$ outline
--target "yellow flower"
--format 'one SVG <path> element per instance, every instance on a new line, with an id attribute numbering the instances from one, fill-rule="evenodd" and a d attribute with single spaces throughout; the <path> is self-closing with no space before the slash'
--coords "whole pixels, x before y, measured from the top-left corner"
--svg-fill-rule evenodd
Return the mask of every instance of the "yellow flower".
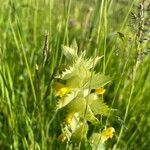
<path id="1" fill-rule="evenodd" d="M 105 89 L 101 87 L 102 88 L 95 89 L 95 93 L 99 95 L 100 95 L 104 94 L 106 90 Z"/>
<path id="2" fill-rule="evenodd" d="M 70 92 L 70 88 L 66 87 L 64 87 L 60 89 L 56 94 L 57 96 L 62 97 L 66 95 L 66 94 Z"/>
<path id="3" fill-rule="evenodd" d="M 101 134 L 101 141 L 104 142 L 107 140 L 112 138 L 115 132 L 115 129 L 113 127 L 109 127 L 109 128 L 103 130 Z"/>
<path id="4" fill-rule="evenodd" d="M 55 83 L 54 87 L 55 85 L 55 90 L 58 91 L 65 86 L 65 85 L 59 82 L 55 82 Z"/>
<path id="5" fill-rule="evenodd" d="M 55 85 L 56 92 L 56 96 L 62 97 L 66 95 L 66 94 L 70 92 L 70 88 L 68 87 L 64 87 L 66 86 L 60 83 L 56 82 Z"/>
<path id="6" fill-rule="evenodd" d="M 65 123 L 69 125 L 69 123 L 70 125 L 73 118 L 75 113 L 73 112 L 72 112 L 68 114 L 65 119 Z"/>
<path id="7" fill-rule="evenodd" d="M 67 138 L 65 134 L 62 133 L 58 136 L 58 140 L 63 143 Z"/>

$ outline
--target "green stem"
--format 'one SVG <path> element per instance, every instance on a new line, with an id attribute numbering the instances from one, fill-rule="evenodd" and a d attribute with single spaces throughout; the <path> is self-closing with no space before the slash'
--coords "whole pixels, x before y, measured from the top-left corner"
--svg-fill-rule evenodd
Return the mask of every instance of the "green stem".
<path id="1" fill-rule="evenodd" d="M 13 35 L 15 42 L 18 50 L 19 52 L 21 48 L 23 55 L 23 56 L 27 70 L 30 82 L 33 95 L 35 103 L 36 101 L 37 97 L 36 99 L 35 88 L 34 87 L 32 78 L 30 68 L 29 70 L 29 66 L 25 52 L 25 50 L 22 42 L 20 32 L 19 34 L 19 38 L 21 46 L 20 48 L 19 43 L 19 41 L 18 40 L 15 32 L 12 24 L 11 21 L 9 21 L 10 25 Z"/>
<path id="2" fill-rule="evenodd" d="M 106 64 L 106 45 L 107 31 L 107 0 L 105 1 L 104 14 L 104 49 L 103 56 L 104 54 L 103 63 L 103 74 L 105 74 Z"/>
<path id="3" fill-rule="evenodd" d="M 38 0 L 35 1 L 35 7 L 36 5 L 34 15 L 34 26 L 33 31 L 34 35 L 33 36 L 35 46 L 37 43 L 37 20 L 38 14 L 39 4 Z"/>
<path id="4" fill-rule="evenodd" d="M 135 79 L 137 71 L 138 65 L 138 61 L 136 61 L 136 63 L 133 69 L 133 75 L 132 80 L 130 93 L 126 108 L 125 113 L 123 120 L 124 124 L 128 115 L 130 105 L 132 96 L 134 91 L 135 85 Z M 124 126 L 122 124 L 120 131 L 117 141 L 113 148 L 113 150 L 117 150 L 116 149 L 120 141 L 124 130 Z"/>
<path id="5" fill-rule="evenodd" d="M 71 6 L 72 0 L 69 0 L 68 4 L 67 15 L 65 25 L 65 31 L 64 35 L 63 44 L 65 43 L 66 40 L 67 46 L 69 44 L 68 37 L 68 26 L 70 13 Z"/>
<path id="6" fill-rule="evenodd" d="M 132 9 L 134 5 L 137 0 L 133 0 L 129 6 L 128 10 L 125 17 L 123 22 L 119 31 L 122 32 L 123 32 L 123 29 L 125 34 L 126 30 L 125 26 L 127 22 L 129 15 L 130 14 Z M 106 63 L 106 67 L 107 67 L 109 62 L 111 59 L 111 57 L 113 53 L 116 46 L 115 44 L 114 44 L 108 56 Z M 113 43 L 116 43 L 118 39 L 118 37 L 116 37 L 114 41 L 116 41 Z"/>

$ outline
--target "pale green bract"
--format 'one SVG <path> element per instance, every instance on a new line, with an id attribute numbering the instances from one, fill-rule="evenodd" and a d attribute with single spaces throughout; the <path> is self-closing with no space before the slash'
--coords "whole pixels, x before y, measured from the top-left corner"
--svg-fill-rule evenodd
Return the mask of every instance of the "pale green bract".
<path id="1" fill-rule="evenodd" d="M 96 89 L 102 87 L 111 81 L 111 78 L 108 76 L 106 76 L 102 74 L 97 73 L 97 75 L 94 71 L 91 76 L 90 80 L 88 80 L 86 84 L 85 83 L 84 88 L 89 88 L 90 87 L 92 89 Z"/>
<path id="2" fill-rule="evenodd" d="M 87 69 L 91 69 L 91 68 L 95 67 L 95 66 L 97 63 L 103 56 L 99 57 L 98 56 L 94 58 L 86 58 L 85 60 L 86 55 L 86 51 L 82 51 L 80 55 L 76 54 L 79 52 L 77 52 L 77 48 L 74 49 L 70 47 L 64 46 L 62 46 L 63 52 L 63 53 L 65 56 L 67 60 L 70 64 L 70 65 L 74 64 L 79 65 L 83 64 L 81 65 L 83 66 Z"/>
<path id="3" fill-rule="evenodd" d="M 66 57 L 67 60 L 73 62 L 77 59 L 78 55 L 77 57 L 77 50 L 74 49 L 66 46 L 62 46 L 63 52 L 63 53 Z"/>
<path id="4" fill-rule="evenodd" d="M 59 109 L 65 106 L 70 103 L 74 98 L 75 100 L 75 98 L 78 94 L 79 90 L 76 89 L 70 92 L 70 93 L 65 96 L 61 98 L 61 101 L 60 99 L 57 105 L 57 109 Z"/>
<path id="5" fill-rule="evenodd" d="M 90 142 L 92 149 L 93 150 L 105 150 L 105 147 L 103 143 L 102 144 L 100 140 L 101 138 L 101 134 L 99 133 L 93 133 L 91 137 L 90 138 Z"/>
<path id="6" fill-rule="evenodd" d="M 98 115 L 107 116 L 110 110 L 108 106 L 106 105 L 102 99 L 102 98 L 97 97 L 95 93 L 93 93 L 89 95 L 88 98 L 88 104 L 95 115 L 100 114 Z"/>

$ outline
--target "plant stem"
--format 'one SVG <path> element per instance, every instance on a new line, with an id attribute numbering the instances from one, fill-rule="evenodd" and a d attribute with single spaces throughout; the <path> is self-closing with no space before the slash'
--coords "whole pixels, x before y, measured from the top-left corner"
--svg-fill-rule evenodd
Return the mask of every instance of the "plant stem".
<path id="1" fill-rule="evenodd" d="M 138 65 L 138 61 L 136 60 L 135 66 L 133 68 L 133 75 L 131 84 L 131 88 L 129 97 L 126 108 L 125 113 L 123 120 L 124 124 L 128 115 L 130 105 L 132 96 L 134 91 L 135 85 L 135 79 L 137 71 Z M 124 130 L 124 126 L 122 125 L 121 127 L 117 141 L 113 148 L 113 150 L 117 150 L 116 149 L 120 141 Z"/>

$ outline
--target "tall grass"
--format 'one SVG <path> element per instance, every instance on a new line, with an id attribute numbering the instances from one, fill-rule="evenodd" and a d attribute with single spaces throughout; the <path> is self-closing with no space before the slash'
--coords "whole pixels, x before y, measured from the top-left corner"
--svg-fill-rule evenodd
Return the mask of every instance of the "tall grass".
<path id="1" fill-rule="evenodd" d="M 133 1 L 125 0 L 116 1 L 110 0 L 55 0 L 1 0 L 0 1 L 0 87 L 0 149 L 13 149 L 17 150 L 24 149 L 77 149 L 78 145 L 64 143 L 60 143 L 57 139 L 61 131 L 65 114 L 62 110 L 56 112 L 57 100 L 54 87 L 54 76 L 64 68 L 65 59 L 63 55 L 61 46 L 64 45 L 68 46 L 76 39 L 79 52 L 86 50 L 88 57 L 103 56 L 102 60 L 98 64 L 96 68 L 96 72 L 101 72 L 114 78 L 106 87 L 106 92 L 104 95 L 105 102 L 114 110 L 100 123 L 103 128 L 111 126 L 115 128 L 115 137 L 111 140 L 107 141 L 105 145 L 107 149 L 133 149 L 148 150 L 150 146 L 150 105 L 149 101 L 150 97 L 150 79 L 149 36 L 144 33 L 137 35 L 140 29 L 137 21 L 132 22 L 131 12 L 140 13 L 138 7 L 142 1 L 134 0 Z M 80 146 L 80 149 L 90 149 L 89 144 L 85 142 L 84 146 Z M 149 5 L 149 1 L 147 0 L 143 4 L 145 9 Z M 90 129 L 89 133 L 97 130 L 90 125 Z M 149 19 L 147 19 L 147 25 L 149 31 Z M 139 41 L 141 37 L 145 39 L 144 42 Z M 147 18 L 149 17 L 149 11 L 147 11 Z"/>

